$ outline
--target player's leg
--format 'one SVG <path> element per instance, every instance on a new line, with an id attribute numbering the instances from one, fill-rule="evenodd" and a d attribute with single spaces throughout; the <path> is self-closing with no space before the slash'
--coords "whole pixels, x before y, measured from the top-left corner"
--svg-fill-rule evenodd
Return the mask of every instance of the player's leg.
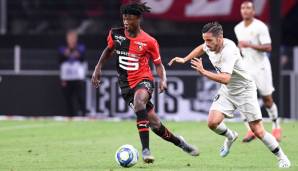
<path id="1" fill-rule="evenodd" d="M 148 110 L 148 117 L 150 125 L 151 130 L 157 135 L 164 139 L 165 140 L 171 142 L 176 145 L 178 146 L 180 144 L 180 140 L 165 127 L 160 121 L 160 120 L 156 114 L 154 110 L 154 108 L 152 108 Z"/>
<path id="2" fill-rule="evenodd" d="M 275 137 L 279 142 L 281 138 L 281 131 L 279 123 L 278 113 L 278 109 L 276 104 L 274 102 L 272 96 L 273 91 L 274 93 L 274 88 L 272 78 L 272 73 L 271 66 L 269 60 L 265 60 L 264 67 L 258 74 L 259 76 L 257 82 L 256 80 L 258 90 L 263 98 L 264 106 L 269 116 L 272 121 L 272 132 Z"/>
<path id="3" fill-rule="evenodd" d="M 222 147 L 220 151 L 220 156 L 224 157 L 228 155 L 232 144 L 237 139 L 238 135 L 239 134 L 234 131 L 233 131 L 226 126 L 223 121 L 224 119 L 224 115 L 222 112 L 215 110 L 210 110 L 208 117 L 208 127 L 214 132 L 219 135 L 223 136 L 227 137 L 226 138 Z"/>
<path id="4" fill-rule="evenodd" d="M 272 121 L 272 133 L 275 138 L 279 141 L 281 140 L 281 130 L 278 115 L 278 110 L 276 105 L 273 100 L 272 95 L 267 95 L 269 96 L 263 96 L 263 99 L 264 105 L 268 114 Z"/>
<path id="5" fill-rule="evenodd" d="M 287 157 L 279 145 L 277 141 L 270 133 L 266 132 L 264 128 L 261 120 L 250 121 L 249 124 L 251 129 L 254 133 L 256 137 L 260 139 L 265 145 L 277 158 L 279 162 L 279 167 L 283 168 L 287 168 L 290 167 L 291 164 Z"/>
<path id="6" fill-rule="evenodd" d="M 247 129 L 247 132 L 245 136 L 242 140 L 242 142 L 249 142 L 255 139 L 255 136 L 251 130 L 248 122 L 245 116 L 241 113 L 241 117 Z"/>
<path id="7" fill-rule="evenodd" d="M 198 156 L 199 154 L 199 152 L 196 147 L 193 146 L 187 143 L 182 136 L 177 136 L 175 135 L 164 126 L 161 122 L 159 118 L 156 114 L 152 103 L 150 101 L 147 105 L 149 122 L 150 122 L 150 126 L 153 132 L 160 137 L 165 140 L 172 143 L 177 146 L 181 148 L 186 152 L 193 156 Z"/>
<path id="8" fill-rule="evenodd" d="M 149 163 L 150 163 L 154 162 L 154 158 L 151 154 L 149 146 L 149 123 L 148 114 L 146 109 L 146 105 L 150 97 L 150 96 L 147 90 L 145 89 L 137 89 L 134 94 L 134 99 L 133 103 L 135 112 L 137 117 L 137 126 L 142 145 L 142 154 L 144 162 Z"/>
<path id="9" fill-rule="evenodd" d="M 256 137 L 260 139 L 267 147 L 271 151 L 278 157 L 279 163 L 279 167 L 289 167 L 290 163 L 287 157 L 283 152 L 275 138 L 269 133 L 265 131 L 265 130 L 262 123 L 262 116 L 260 108 L 258 102 L 257 98 L 257 94 L 255 90 L 251 89 L 246 92 L 245 93 L 243 97 L 240 97 L 245 99 L 243 105 L 239 106 L 239 109 L 244 115 L 247 119 L 249 123 L 251 129 Z"/>

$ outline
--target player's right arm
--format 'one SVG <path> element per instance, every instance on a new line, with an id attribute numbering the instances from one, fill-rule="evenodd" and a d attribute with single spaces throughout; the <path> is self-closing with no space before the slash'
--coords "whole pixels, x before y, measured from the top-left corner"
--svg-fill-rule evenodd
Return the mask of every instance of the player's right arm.
<path id="1" fill-rule="evenodd" d="M 203 44 L 200 45 L 191 51 L 187 56 L 183 58 L 184 57 L 174 57 L 168 64 L 170 67 L 174 62 L 183 64 L 192 59 L 196 57 L 198 57 L 204 54 L 205 53 L 203 49 Z"/>
<path id="2" fill-rule="evenodd" d="M 106 62 L 109 58 L 113 56 L 114 48 L 114 42 L 112 38 L 112 32 L 110 31 L 108 36 L 107 41 L 108 46 L 104 49 L 98 62 L 96 66 L 95 67 L 94 71 L 92 75 L 91 81 L 92 83 L 96 88 L 99 87 L 101 78 L 101 71 L 102 67 Z"/>
<path id="3" fill-rule="evenodd" d="M 101 78 L 101 73 L 102 67 L 111 56 L 112 58 L 113 51 L 114 53 L 114 48 L 110 49 L 109 47 L 106 47 L 102 53 L 100 58 L 96 66 L 95 67 L 94 71 L 92 75 L 91 81 L 94 87 L 95 86 L 97 88 L 99 87 Z"/>

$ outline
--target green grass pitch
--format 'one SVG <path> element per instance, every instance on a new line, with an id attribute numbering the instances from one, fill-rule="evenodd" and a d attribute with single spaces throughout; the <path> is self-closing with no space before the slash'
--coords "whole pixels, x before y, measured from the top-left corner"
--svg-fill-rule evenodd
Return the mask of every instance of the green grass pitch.
<path id="1" fill-rule="evenodd" d="M 136 147 L 140 152 L 140 144 L 135 122 L 131 121 L 112 122 L 110 121 L 73 121 L 61 122 L 49 120 L 35 121 L 30 120 L 28 121 L 0 121 L 0 171 L 45 171 L 49 170 L 58 171 L 72 171 L 76 170 L 81 171 L 105 171 L 128 170 L 133 171 L 137 170 L 142 171 L 173 171 L 177 170 L 188 171 L 216 171 L 245 170 L 249 171 L 253 170 L 268 171 L 278 170 L 276 159 L 260 141 L 254 141 L 248 144 L 241 143 L 241 139 L 245 133 L 245 126 L 241 123 L 226 123 L 229 127 L 239 132 L 240 137 L 233 146 L 229 155 L 225 158 L 219 157 L 219 149 L 223 142 L 224 138 L 215 134 L 208 129 L 206 122 L 165 122 L 165 125 L 177 134 L 183 135 L 189 142 L 198 146 L 201 152 L 200 157 L 194 157 L 190 156 L 170 143 L 164 141 L 151 132 L 150 134 L 151 144 L 150 143 L 151 150 L 156 159 L 155 164 L 144 164 L 141 159 L 133 168 L 122 168 L 116 164 L 114 157 L 116 149 L 124 144 L 130 144 Z M 293 166 L 288 170 L 298 171 L 298 122 L 290 122 L 288 123 L 283 123 L 283 137 L 281 145 L 291 161 Z M 271 123 L 265 123 L 266 128 L 271 131 Z"/>

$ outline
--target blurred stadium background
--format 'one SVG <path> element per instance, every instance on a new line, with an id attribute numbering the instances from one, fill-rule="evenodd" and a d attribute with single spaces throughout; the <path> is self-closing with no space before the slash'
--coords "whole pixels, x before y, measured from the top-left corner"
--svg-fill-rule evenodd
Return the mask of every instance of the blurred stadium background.
<path id="1" fill-rule="evenodd" d="M 110 28 L 122 25 L 119 10 L 121 4 L 128 0 L 0 0 L 0 115 L 5 116 L 67 116 L 66 104 L 62 94 L 59 75 L 58 49 L 65 41 L 65 32 L 71 29 L 78 30 L 80 42 L 84 43 L 87 49 L 85 55 L 88 65 L 88 72 L 85 82 L 85 94 L 86 106 L 89 111 L 86 116 L 97 118 L 120 117 L 125 118 L 133 116 L 133 112 L 125 105 L 119 93 L 114 65 L 114 61 L 110 61 L 104 69 L 103 85 L 98 89 L 92 88 L 90 81 L 90 76 L 101 52 L 106 47 L 106 37 Z M 240 11 L 240 5 L 243 0 L 147 0 L 148 4 L 152 7 L 152 13 L 145 15 L 142 25 L 144 30 L 151 34 L 159 41 L 162 57 L 165 65 L 173 56 L 183 56 L 202 41 L 200 32 L 202 25 L 209 21 L 218 21 L 223 25 L 225 37 L 237 41 L 232 28 L 241 20 Z M 280 117 L 298 119 L 298 34 L 297 30 L 298 22 L 298 4 L 296 0 L 254 0 L 257 16 L 268 24 L 273 42 L 273 51 L 270 56 L 273 72 L 274 84 L 276 88 L 274 97 L 279 107 Z M 177 66 L 173 68 L 166 66 L 169 88 L 167 93 L 154 96 L 153 100 L 156 105 L 157 111 L 162 118 L 177 120 L 202 120 L 206 119 L 208 109 L 218 85 L 199 76 L 191 70 L 189 65 L 183 66 Z M 203 62 L 209 69 L 213 69 L 207 60 Z"/>

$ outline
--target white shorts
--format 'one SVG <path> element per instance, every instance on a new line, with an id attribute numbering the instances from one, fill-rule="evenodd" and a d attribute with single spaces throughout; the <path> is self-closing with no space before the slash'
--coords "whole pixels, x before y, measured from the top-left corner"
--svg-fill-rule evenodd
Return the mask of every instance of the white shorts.
<path id="1" fill-rule="evenodd" d="M 261 96 L 266 96 L 271 95 L 274 91 L 275 89 L 273 85 L 272 72 L 270 63 L 268 58 L 265 60 L 264 61 L 262 67 L 255 67 L 255 69 L 251 70 L 253 69 L 248 70 L 249 73 L 255 82 L 258 90 Z"/>
<path id="2" fill-rule="evenodd" d="M 250 88 L 246 90 L 240 94 L 236 95 L 230 95 L 221 91 L 220 90 L 218 94 L 214 99 L 214 101 L 211 106 L 210 110 L 214 110 L 222 112 L 227 118 L 232 118 L 233 114 L 236 109 L 246 118 L 248 122 L 250 122 L 262 119 L 262 116 L 259 104 L 257 98 L 257 94 L 255 86 L 252 86 L 255 88 Z"/>

